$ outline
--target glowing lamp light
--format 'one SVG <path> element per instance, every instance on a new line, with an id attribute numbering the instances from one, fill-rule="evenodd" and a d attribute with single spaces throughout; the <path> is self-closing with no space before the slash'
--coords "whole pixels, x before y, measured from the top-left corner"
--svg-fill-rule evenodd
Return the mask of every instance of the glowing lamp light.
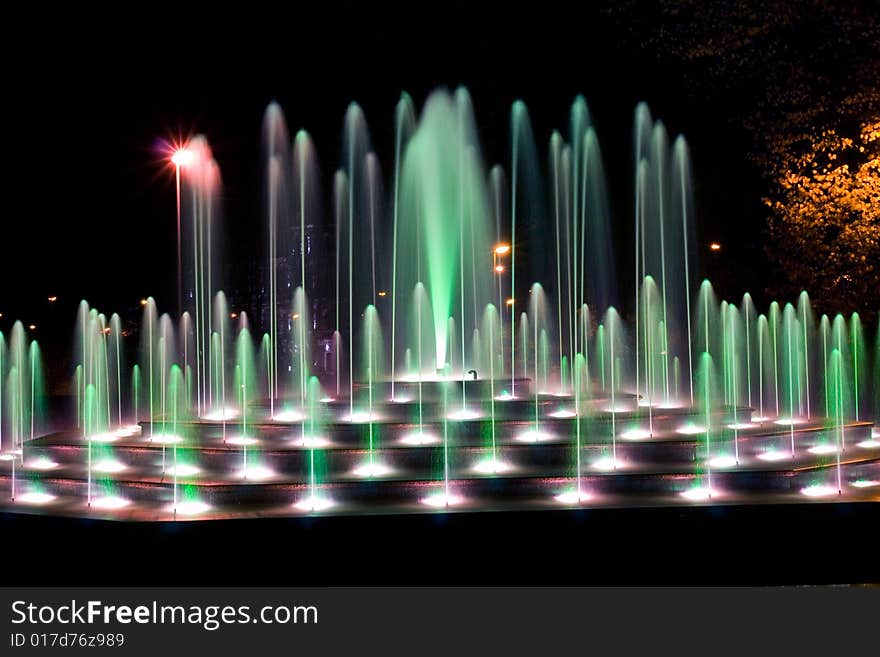
<path id="1" fill-rule="evenodd" d="M 33 331 L 34 330 L 36 329 L 36 325 L 34 324 L 30 324 L 28 328 Z"/>
<path id="2" fill-rule="evenodd" d="M 680 427 L 676 430 L 678 434 L 685 435 L 694 435 L 698 434 L 705 433 L 706 429 L 704 426 L 696 425 L 692 424 L 688 424 Z"/>
<path id="3" fill-rule="evenodd" d="M 235 436 L 227 439 L 227 443 L 238 446 L 253 445 L 257 444 L 259 442 L 256 438 L 244 436 Z"/>
<path id="4" fill-rule="evenodd" d="M 294 440 L 294 444 L 300 447 L 307 448 L 323 448 L 328 446 L 332 443 L 326 437 L 320 436 L 304 436 L 300 435 Z"/>
<path id="5" fill-rule="evenodd" d="M 301 422 L 304 418 L 304 414 L 297 410 L 284 410 L 276 413 L 271 419 L 276 422 L 288 423 Z"/>
<path id="6" fill-rule="evenodd" d="M 511 471 L 513 467 L 510 463 L 497 459 L 488 458 L 478 462 L 473 466 L 472 470 L 477 473 L 482 474 L 498 474 Z"/>
<path id="7" fill-rule="evenodd" d="M 266 466 L 254 465 L 245 469 L 239 470 L 236 476 L 239 479 L 258 481 L 262 481 L 270 479 L 275 476 L 275 472 Z"/>
<path id="8" fill-rule="evenodd" d="M 508 298 L 506 301 L 506 305 L 510 307 L 512 307 L 513 306 L 515 301 L 514 298 Z"/>
<path id="9" fill-rule="evenodd" d="M 189 477 L 198 475 L 201 471 L 197 466 L 179 463 L 175 466 L 172 466 L 166 469 L 166 474 L 173 476 L 184 477 Z"/>
<path id="10" fill-rule="evenodd" d="M 739 464 L 737 460 L 734 456 L 728 455 L 722 455 L 710 459 L 708 463 L 712 467 L 721 469 L 726 468 L 734 467 Z"/>
<path id="11" fill-rule="evenodd" d="M 402 444 L 413 446 L 436 444 L 440 442 L 440 438 L 432 434 L 419 431 L 415 431 L 404 435 L 400 440 Z"/>
<path id="12" fill-rule="evenodd" d="M 537 431 L 532 429 L 517 435 L 515 439 L 520 442 L 532 443 L 536 443 L 551 440 L 555 437 L 552 434 L 541 431 Z"/>
<path id="13" fill-rule="evenodd" d="M 387 295 L 387 291 L 383 291 L 380 291 L 377 293 L 379 297 L 386 297 Z"/>
<path id="14" fill-rule="evenodd" d="M 494 267 L 494 271 L 499 274 L 503 273 L 505 270 L 504 266 L 499 264 Z"/>
<path id="15" fill-rule="evenodd" d="M 817 445 L 808 449 L 809 452 L 813 454 L 820 455 L 836 453 L 838 450 L 836 446 L 828 444 L 821 445 Z"/>
<path id="16" fill-rule="evenodd" d="M 716 252 L 720 251 L 722 247 L 720 243 L 716 242 L 711 242 L 709 245 L 709 249 L 714 252 Z"/>
<path id="17" fill-rule="evenodd" d="M 602 457 L 593 462 L 591 466 L 593 469 L 601 471 L 611 471 L 619 469 L 622 464 L 620 460 L 616 460 L 611 457 Z"/>
<path id="18" fill-rule="evenodd" d="M 460 505 L 464 500 L 463 498 L 452 493 L 448 494 L 443 492 L 439 492 L 421 499 L 421 503 L 432 508 L 446 508 L 453 506 Z"/>
<path id="19" fill-rule="evenodd" d="M 380 416 L 375 412 L 371 413 L 367 411 L 355 411 L 352 413 L 341 416 L 340 421 L 352 423 L 365 423 L 380 420 Z"/>
<path id="20" fill-rule="evenodd" d="M 49 296 L 47 300 L 48 300 L 49 303 L 53 303 L 57 301 L 58 297 L 53 295 L 54 296 Z"/>
<path id="21" fill-rule="evenodd" d="M 717 491 L 705 486 L 700 486 L 691 488 L 680 493 L 682 497 L 690 501 L 703 501 L 711 499 L 717 494 Z"/>
<path id="22" fill-rule="evenodd" d="M 177 148 L 171 156 L 171 162 L 177 167 L 184 167 L 189 165 L 193 159 L 193 153 L 189 150 L 185 148 Z"/>
<path id="23" fill-rule="evenodd" d="M 294 506 L 298 510 L 306 512 L 318 512 L 326 510 L 334 506 L 334 502 L 331 499 L 322 497 L 315 495 L 311 495 L 295 503 Z"/>
<path id="24" fill-rule="evenodd" d="M 586 491 L 574 489 L 574 490 L 566 491 L 555 496 L 554 495 L 554 500 L 562 504 L 569 505 L 574 505 L 589 501 L 592 496 Z"/>
<path id="25" fill-rule="evenodd" d="M 130 505 L 131 501 L 125 498 L 110 495 L 96 498 L 91 501 L 90 506 L 97 509 L 104 510 L 118 510 L 126 507 Z"/>
<path id="26" fill-rule="evenodd" d="M 769 462 L 782 461 L 790 458 L 791 456 L 790 452 L 778 450 L 768 450 L 757 455 L 758 459 Z"/>
<path id="27" fill-rule="evenodd" d="M 118 473 L 124 471 L 127 467 L 123 463 L 114 459 L 104 459 L 99 461 L 92 466 L 95 471 L 103 473 Z"/>
<path id="28" fill-rule="evenodd" d="M 808 497 L 827 497 L 836 495 L 840 492 L 837 487 L 826 485 L 814 485 L 803 488 L 800 493 Z"/>
<path id="29" fill-rule="evenodd" d="M 48 493 L 36 491 L 32 491 L 23 494 L 16 497 L 15 500 L 22 503 L 32 505 L 45 505 L 53 502 L 57 497 Z"/>
<path id="30" fill-rule="evenodd" d="M 353 470 L 353 474 L 359 477 L 366 478 L 381 477 L 389 475 L 394 471 L 386 464 L 379 462 L 370 463 L 368 462 L 357 467 Z"/>
<path id="31" fill-rule="evenodd" d="M 788 426 L 804 424 L 808 421 L 804 418 L 792 417 L 790 418 L 781 418 L 777 419 L 774 423 L 781 426 Z"/>
<path id="32" fill-rule="evenodd" d="M 26 463 L 25 466 L 30 469 L 42 471 L 46 471 L 54 469 L 58 467 L 58 464 L 45 456 L 41 456 Z"/>
<path id="33" fill-rule="evenodd" d="M 643 440 L 651 437 L 651 434 L 649 430 L 642 428 L 635 428 L 622 432 L 620 435 L 621 438 L 627 440 Z"/>
<path id="34" fill-rule="evenodd" d="M 140 301 L 140 305 L 142 306 L 146 306 L 148 302 L 146 298 L 142 298 Z"/>
<path id="35" fill-rule="evenodd" d="M 104 433 L 94 434 L 86 438 L 91 442 L 106 443 L 113 442 L 119 439 L 120 435 L 115 432 L 106 432 Z"/>
<path id="36" fill-rule="evenodd" d="M 482 414 L 480 412 L 473 409 L 469 409 L 463 408 L 449 413 L 448 417 L 450 420 L 461 421 L 473 420 L 480 418 Z"/>
<path id="37" fill-rule="evenodd" d="M 166 445 L 171 444 L 175 444 L 180 443 L 184 441 L 183 437 L 175 434 L 162 434 L 160 435 L 155 435 L 148 438 L 149 442 Z"/>
<path id="38" fill-rule="evenodd" d="M 239 414 L 237 410 L 232 408 L 227 407 L 223 408 L 214 409 L 202 415 L 202 419 L 213 421 L 221 421 L 235 419 Z"/>
<path id="39" fill-rule="evenodd" d="M 172 504 L 168 509 L 169 511 L 178 515 L 193 516 L 203 514 L 211 510 L 211 506 L 206 503 L 199 500 L 185 500 L 187 501 L 178 502 L 176 506 Z"/>
<path id="40" fill-rule="evenodd" d="M 509 253 L 511 249 L 510 245 L 506 244 L 498 244 L 494 249 L 494 254 L 500 256 L 505 255 Z"/>

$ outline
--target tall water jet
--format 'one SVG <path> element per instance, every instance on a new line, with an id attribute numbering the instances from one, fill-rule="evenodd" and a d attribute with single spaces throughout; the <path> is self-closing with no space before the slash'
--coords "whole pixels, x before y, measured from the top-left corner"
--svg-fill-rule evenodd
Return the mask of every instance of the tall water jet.
<path id="1" fill-rule="evenodd" d="M 266 109 L 263 121 L 263 138 L 266 216 L 268 229 L 268 331 L 271 351 L 269 361 L 269 392 L 270 417 L 274 415 L 275 400 L 279 396 L 278 367 L 279 359 L 278 346 L 284 338 L 279 335 L 279 312 L 278 289 L 279 277 L 285 289 L 291 287 L 290 268 L 285 255 L 290 251 L 290 205 L 290 168 L 288 131 L 280 105 L 273 102 Z"/>
<path id="2" fill-rule="evenodd" d="M 188 188 L 186 218 L 189 223 L 188 230 L 184 230 L 184 307 L 193 314 L 194 320 L 196 376 L 196 401 L 198 416 L 210 407 L 210 386 L 208 375 L 211 314 L 210 310 L 212 296 L 220 286 L 218 262 L 220 257 L 218 240 L 221 233 L 219 222 L 220 212 L 220 172 L 204 136 L 197 136 L 190 142 L 188 149 L 192 154 L 191 162 L 185 170 L 184 182 Z"/>
<path id="3" fill-rule="evenodd" d="M 398 262 L 398 285 L 413 286 L 420 281 L 424 283 L 431 303 L 435 333 L 433 342 L 435 371 L 442 371 L 454 358 L 446 349 L 453 337 L 448 334 L 448 320 L 455 311 L 482 306 L 491 299 L 490 271 L 491 255 L 488 238 L 489 214 L 483 174 L 474 153 L 476 142 L 468 109 L 463 109 L 461 98 L 455 102 L 446 92 L 436 92 L 428 99 L 417 127 L 407 145 L 403 163 L 401 205 L 398 229 L 398 246 L 413 254 L 404 262 Z M 464 285 L 461 279 L 465 237 L 471 241 L 470 245 L 477 257 L 486 257 L 486 263 L 467 273 L 475 275 L 471 285 Z M 465 312 L 457 321 L 462 336 L 471 335 L 478 319 Z M 467 371 L 466 362 L 461 362 L 462 369 Z M 424 281 L 419 278 L 420 269 L 425 277 Z"/>
<path id="4" fill-rule="evenodd" d="M 403 152 L 415 128 L 415 111 L 411 98 L 404 92 L 398 102 L 395 112 L 395 126 L 394 169 L 392 205 L 392 266 L 391 355 L 390 375 L 391 381 L 391 400 L 395 401 L 395 380 L 397 375 L 396 362 L 396 337 L 398 333 L 397 310 L 398 229 L 400 219 L 401 175 Z"/>

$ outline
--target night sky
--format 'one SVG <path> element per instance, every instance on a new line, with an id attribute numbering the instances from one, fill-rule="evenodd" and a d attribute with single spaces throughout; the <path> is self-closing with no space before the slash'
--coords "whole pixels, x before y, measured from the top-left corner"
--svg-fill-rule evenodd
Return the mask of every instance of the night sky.
<path id="1" fill-rule="evenodd" d="M 662 26 L 617 13 L 601 2 L 576 10 L 565 4 L 526 14 L 508 7 L 474 9 L 466 3 L 446 3 L 368 12 L 343 3 L 321 12 L 297 11 L 290 19 L 268 14 L 256 17 L 159 15 L 105 29 L 82 14 L 53 23 L 22 23 L 21 29 L 32 35 L 33 50 L 17 52 L 6 79 L 6 152 L 15 156 L 14 174 L 7 175 L 3 251 L 0 261 L 0 329 L 15 316 L 26 321 L 45 317 L 47 295 L 59 295 L 51 323 L 67 332 L 81 297 L 107 312 L 135 312 L 140 298 L 151 293 L 165 309 L 173 306 L 175 271 L 174 192 L 172 170 L 163 164 L 158 147 L 162 139 L 199 132 L 207 135 L 222 172 L 225 239 L 231 258 L 260 258 L 265 232 L 261 208 L 260 128 L 263 111 L 271 99 L 281 102 L 291 131 L 307 128 L 316 143 L 327 193 L 332 172 L 339 165 L 343 115 L 352 99 L 364 107 L 375 148 L 387 170 L 391 163 L 393 109 L 402 89 L 409 92 L 419 107 L 434 87 L 465 85 L 471 91 L 486 163 L 509 165 L 509 114 L 511 102 L 520 97 L 529 107 L 540 154 L 544 159 L 551 129 L 567 131 L 569 106 L 577 93 L 586 95 L 606 161 L 613 215 L 625 237 L 632 215 L 632 117 L 636 103 L 644 99 L 673 135 L 683 131 L 689 141 L 694 161 L 701 274 L 717 279 L 721 294 L 735 297 L 750 289 L 760 299 L 767 267 L 763 253 L 763 187 L 747 153 L 748 142 L 737 128 L 737 109 L 701 92 L 701 80 L 647 43 L 663 42 Z M 712 257 L 703 247 L 712 239 L 724 243 L 723 254 Z"/>

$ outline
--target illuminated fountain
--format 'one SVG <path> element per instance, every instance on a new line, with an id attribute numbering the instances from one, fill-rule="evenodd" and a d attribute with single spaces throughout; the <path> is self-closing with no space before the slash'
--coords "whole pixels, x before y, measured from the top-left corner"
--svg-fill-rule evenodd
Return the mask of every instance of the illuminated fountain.
<path id="1" fill-rule="evenodd" d="M 118 315 L 106 316 L 82 301 L 75 321 L 74 420 L 70 431 L 44 435 L 40 351 L 19 322 L 0 343 L 0 480 L 6 507 L 21 511 L 138 519 L 168 519 L 622 505 L 668 505 L 880 499 L 880 434 L 872 427 L 880 415 L 880 331 L 872 344 L 860 316 L 814 316 L 807 293 L 760 310 L 747 293 L 740 301 L 718 300 L 709 281 L 700 281 L 689 147 L 682 136 L 671 138 L 643 103 L 636 108 L 633 137 L 632 270 L 618 267 L 599 141 L 584 98 L 574 100 L 568 131 L 550 134 L 546 161 L 534 136 L 527 107 L 519 100 L 510 111 L 510 162 L 485 166 L 469 95 L 462 89 L 431 94 L 418 116 L 411 98 L 403 94 L 393 116 L 393 161 L 383 167 L 375 153 L 365 116 L 355 103 L 344 113 L 342 167 L 322 184 L 316 146 L 304 130 L 290 137 L 281 107 L 271 104 L 264 117 L 265 296 L 258 300 L 226 297 L 223 282 L 220 170 L 204 137 L 195 138 L 171 154 L 178 202 L 180 306 L 176 320 L 145 298 L 139 330 L 129 338 Z"/>

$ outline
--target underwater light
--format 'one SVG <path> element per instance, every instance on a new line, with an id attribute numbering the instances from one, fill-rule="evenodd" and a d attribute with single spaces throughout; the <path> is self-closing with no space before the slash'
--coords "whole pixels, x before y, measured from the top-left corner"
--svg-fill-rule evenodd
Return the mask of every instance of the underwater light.
<path id="1" fill-rule="evenodd" d="M 394 471 L 386 464 L 379 462 L 361 464 L 352 471 L 354 475 L 367 478 L 387 476 Z"/>
<path id="2" fill-rule="evenodd" d="M 87 437 L 87 441 L 94 442 L 104 443 L 113 442 L 119 439 L 120 435 L 115 432 L 103 432 L 105 433 L 94 434 Z"/>
<path id="3" fill-rule="evenodd" d="M 463 408 L 450 412 L 447 417 L 451 420 L 458 421 L 466 421 L 480 418 L 482 415 L 478 410 Z"/>
<path id="4" fill-rule="evenodd" d="M 259 443 L 258 439 L 252 437 L 242 436 L 236 436 L 227 438 L 226 443 L 239 446 L 252 445 Z"/>
<path id="5" fill-rule="evenodd" d="M 181 515 L 190 516 L 202 514 L 210 511 L 212 507 L 206 503 L 200 500 L 185 500 L 187 501 L 178 502 L 176 506 L 172 505 L 166 508 L 169 511 Z"/>
<path id="6" fill-rule="evenodd" d="M 574 411 L 567 409 L 559 409 L 548 414 L 551 417 L 559 419 L 566 419 L 576 417 L 576 413 Z"/>
<path id="7" fill-rule="evenodd" d="M 313 495 L 304 498 L 293 505 L 297 510 L 308 512 L 318 512 L 323 511 L 332 507 L 334 503 L 331 499 Z"/>
<path id="8" fill-rule="evenodd" d="M 728 455 L 720 455 L 722 456 L 717 456 L 709 460 L 709 466 L 716 468 L 727 468 L 734 467 L 739 464 L 737 460 L 734 456 Z"/>
<path id="9" fill-rule="evenodd" d="M 676 429 L 676 433 L 683 435 L 694 435 L 704 433 L 706 432 L 706 427 L 698 425 L 692 424 L 688 424 L 680 427 Z"/>
<path id="10" fill-rule="evenodd" d="M 176 465 L 166 468 L 165 473 L 172 476 L 176 475 L 179 477 L 186 477 L 198 475 L 201 471 L 199 467 L 193 465 L 180 463 Z"/>
<path id="11" fill-rule="evenodd" d="M 851 486 L 858 488 L 867 488 L 876 486 L 880 485 L 880 481 L 874 480 L 860 479 L 852 482 Z"/>
<path id="12" fill-rule="evenodd" d="M 54 469 L 58 467 L 58 464 L 45 456 L 40 456 L 24 464 L 26 468 L 35 470 L 46 471 Z"/>
<path id="13" fill-rule="evenodd" d="M 497 401 L 511 401 L 516 399 L 516 397 L 508 392 L 505 392 L 501 394 L 496 396 L 495 399 Z"/>
<path id="14" fill-rule="evenodd" d="M 775 450 L 768 450 L 757 455 L 757 458 L 767 462 L 782 461 L 791 458 L 791 453 L 787 451 Z"/>
<path id="15" fill-rule="evenodd" d="M 90 506 L 93 508 L 104 510 L 116 510 L 124 508 L 130 505 L 131 501 L 125 498 L 114 496 L 105 496 L 92 499 Z"/>
<path id="16" fill-rule="evenodd" d="M 592 497 L 588 492 L 576 489 L 574 490 L 566 491 L 553 497 L 557 502 L 568 505 L 579 504 L 590 500 Z"/>
<path id="17" fill-rule="evenodd" d="M 126 465 L 119 461 L 114 459 L 104 459 L 99 461 L 92 466 L 92 469 L 98 472 L 107 473 L 116 473 L 124 471 L 126 469 Z"/>
<path id="18" fill-rule="evenodd" d="M 651 437 L 651 434 L 649 430 L 642 428 L 637 428 L 635 429 L 631 429 L 620 433 L 620 438 L 627 440 L 641 440 L 646 439 Z"/>
<path id="19" fill-rule="evenodd" d="M 341 422 L 347 422 L 356 424 L 359 423 L 365 423 L 378 421 L 382 418 L 377 413 L 373 412 L 372 414 L 368 411 L 355 411 L 352 413 L 343 415 L 340 419 Z"/>
<path id="20" fill-rule="evenodd" d="M 619 459 L 616 460 L 611 457 L 603 457 L 598 459 L 591 464 L 591 467 L 597 470 L 604 471 L 612 471 L 621 468 L 623 464 Z"/>
<path id="21" fill-rule="evenodd" d="M 800 490 L 801 494 L 810 497 L 827 497 L 836 495 L 840 492 L 837 487 L 826 485 L 811 485 Z"/>
<path id="22" fill-rule="evenodd" d="M 807 420 L 805 418 L 795 417 L 789 418 L 779 418 L 774 421 L 774 423 L 781 426 L 785 426 L 798 425 L 807 423 Z"/>
<path id="23" fill-rule="evenodd" d="M 5 454 L 0 454 L 0 461 L 11 461 L 16 457 L 12 454 L 8 453 L 3 453 Z"/>
<path id="24" fill-rule="evenodd" d="M 858 446 L 865 449 L 872 449 L 880 447 L 880 440 L 872 438 L 858 443 Z"/>
<path id="25" fill-rule="evenodd" d="M 514 439 L 521 442 L 535 443 L 552 440 L 556 437 L 552 434 L 535 429 L 531 429 L 519 434 Z"/>
<path id="26" fill-rule="evenodd" d="M 331 397 L 322 397 L 319 401 L 322 403 L 331 403 L 335 401 L 335 399 Z"/>
<path id="27" fill-rule="evenodd" d="M 57 497 L 48 493 L 36 491 L 32 491 L 20 495 L 15 498 L 15 501 L 31 505 L 45 505 L 53 502 Z"/>
<path id="28" fill-rule="evenodd" d="M 162 445 L 182 443 L 184 440 L 182 436 L 175 434 L 159 434 L 148 437 L 148 442 L 156 443 Z"/>
<path id="29" fill-rule="evenodd" d="M 293 439 L 293 444 L 305 448 L 322 448 L 330 445 L 331 441 L 325 437 L 321 436 L 299 436 Z"/>
<path id="30" fill-rule="evenodd" d="M 202 415 L 202 419 L 210 421 L 218 421 L 229 420 L 237 418 L 239 414 L 238 410 L 229 407 L 225 408 L 214 409 Z"/>
<path id="31" fill-rule="evenodd" d="M 272 420 L 276 422 L 286 423 L 301 422 L 305 417 L 303 413 L 297 410 L 284 410 L 276 413 L 272 416 Z"/>
<path id="32" fill-rule="evenodd" d="M 711 499 L 717 495 L 717 491 L 705 486 L 700 486 L 691 488 L 680 493 L 681 496 L 691 501 L 698 501 Z"/>
<path id="33" fill-rule="evenodd" d="M 838 450 L 836 446 L 828 444 L 814 446 L 808 449 L 809 453 L 820 455 L 836 453 Z"/>
<path id="34" fill-rule="evenodd" d="M 733 430 L 744 430 L 756 427 L 757 425 L 753 423 L 749 422 L 742 422 L 738 423 L 727 424 L 727 428 Z"/>
<path id="35" fill-rule="evenodd" d="M 440 441 L 439 437 L 429 433 L 418 431 L 405 434 L 400 440 L 402 444 L 418 446 L 416 445 L 426 445 L 439 443 Z"/>
<path id="36" fill-rule="evenodd" d="M 247 480 L 261 481 L 273 478 L 276 475 L 274 471 L 267 467 L 259 465 L 253 465 L 241 470 L 236 473 L 236 478 Z"/>
<path id="37" fill-rule="evenodd" d="M 447 494 L 443 492 L 439 492 L 428 496 L 420 500 L 422 504 L 435 508 L 444 508 L 458 505 L 464 502 L 464 498 L 451 493 Z"/>
<path id="38" fill-rule="evenodd" d="M 498 474 L 511 471 L 514 467 L 509 463 L 499 459 L 487 458 L 476 463 L 472 468 L 473 471 L 482 474 Z"/>

